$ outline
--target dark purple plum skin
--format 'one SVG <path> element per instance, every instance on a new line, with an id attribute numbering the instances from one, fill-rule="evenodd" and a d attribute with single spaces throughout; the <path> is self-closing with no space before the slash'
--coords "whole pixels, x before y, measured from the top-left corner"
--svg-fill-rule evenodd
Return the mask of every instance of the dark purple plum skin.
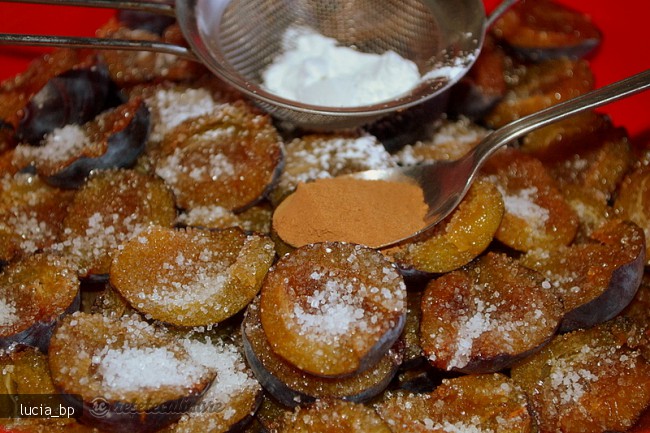
<path id="1" fill-rule="evenodd" d="M 596 50 L 600 44 L 600 39 L 586 39 L 575 45 L 552 47 L 529 47 L 509 46 L 515 55 L 528 61 L 539 62 L 562 58 L 569 58 L 575 60 L 586 57 Z"/>
<path id="2" fill-rule="evenodd" d="M 111 105 L 115 103 L 114 86 L 110 78 L 107 67 L 101 63 L 90 68 L 69 70 L 49 80 L 47 84 L 31 98 L 23 110 L 23 115 L 16 130 L 17 141 L 34 145 L 39 145 L 45 135 L 57 128 L 70 124 L 82 124 L 92 119 Z"/>
<path id="3" fill-rule="evenodd" d="M 262 361 L 257 355 L 248 335 L 247 326 L 250 321 L 249 313 L 246 313 L 244 320 L 241 325 L 241 332 L 243 343 L 243 349 L 247 362 L 257 379 L 265 390 L 279 402 L 288 407 L 293 407 L 312 403 L 316 401 L 317 397 L 292 388 L 268 370 Z M 362 403 L 370 400 L 384 390 L 394 378 L 400 366 L 402 358 L 401 352 L 403 349 L 403 344 L 398 341 L 394 347 L 395 351 L 391 350 L 392 359 L 394 363 L 392 371 L 390 372 L 371 386 L 356 393 L 342 397 L 343 400 Z M 322 379 L 326 381 L 331 379 Z"/>
<path id="4" fill-rule="evenodd" d="M 82 414 L 77 418 L 81 422 L 96 427 L 103 431 L 108 431 L 118 433 L 152 433 L 170 425 L 179 420 L 183 414 L 199 401 L 202 396 L 209 387 L 205 387 L 203 390 L 162 404 L 145 411 L 128 404 L 106 400 L 100 397 L 96 398 L 92 401 L 85 401 L 77 395 L 67 394 L 62 394 L 62 399 L 69 405 L 74 408 L 76 414 Z"/>
<path id="5" fill-rule="evenodd" d="M 43 321 L 37 321 L 28 328 L 15 334 L 4 337 L 0 337 L 0 351 L 16 345 L 23 345 L 37 348 L 44 353 L 48 352 L 50 340 L 58 321 L 56 317 L 55 319 Z M 79 291 L 70 305 L 60 316 L 71 314 L 79 310 L 81 305 L 81 297 Z"/>
<path id="6" fill-rule="evenodd" d="M 144 150 L 149 133 L 150 121 L 150 113 L 144 102 L 138 109 L 128 126 L 122 130 L 115 133 L 109 137 L 106 153 L 96 158 L 80 157 L 54 175 L 44 177 L 45 181 L 50 185 L 66 189 L 76 189 L 83 185 L 91 171 L 98 169 L 125 168 L 131 167 Z"/>
<path id="7" fill-rule="evenodd" d="M 162 35 L 166 28 L 175 23 L 175 18 L 167 16 L 132 10 L 118 10 L 117 17 L 118 21 L 130 29 L 139 30 L 144 30 L 158 35 Z"/>
<path id="8" fill-rule="evenodd" d="M 642 282 L 645 266 L 646 247 L 644 245 L 635 259 L 614 270 L 607 288 L 596 298 L 566 313 L 561 322 L 559 332 L 564 333 L 583 328 L 588 328 L 612 319 L 620 313 L 634 298 Z"/>

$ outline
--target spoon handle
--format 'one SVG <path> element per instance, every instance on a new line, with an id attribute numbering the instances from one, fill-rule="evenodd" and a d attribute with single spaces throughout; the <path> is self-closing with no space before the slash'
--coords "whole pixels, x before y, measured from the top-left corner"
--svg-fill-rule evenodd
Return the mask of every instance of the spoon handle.
<path id="1" fill-rule="evenodd" d="M 498 149 L 502 146 L 529 133 L 534 130 L 581 112 L 596 108 L 646 90 L 650 89 L 650 69 L 640 73 L 590 92 L 555 105 L 514 121 L 489 134 L 474 150 L 472 157 L 477 168 Z"/>

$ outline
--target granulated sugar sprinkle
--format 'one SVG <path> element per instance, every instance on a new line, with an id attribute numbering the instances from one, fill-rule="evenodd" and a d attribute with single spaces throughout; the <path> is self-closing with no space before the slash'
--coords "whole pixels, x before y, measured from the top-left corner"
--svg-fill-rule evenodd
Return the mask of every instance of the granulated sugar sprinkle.
<path id="1" fill-rule="evenodd" d="M 194 365 L 178 358 L 175 354 L 166 348 L 158 347 L 159 348 L 150 347 L 136 348 L 128 347 L 119 349 L 109 349 L 101 357 L 98 367 L 98 371 L 102 376 L 102 382 L 105 387 L 115 390 L 126 391 L 135 391 L 143 389 L 153 389 L 165 386 L 173 386 L 184 387 L 200 379 L 207 370 L 201 366 Z"/>
<path id="2" fill-rule="evenodd" d="M 16 323 L 19 319 L 15 305 L 11 302 L 1 297 L 0 298 L 0 327 L 9 327 Z"/>

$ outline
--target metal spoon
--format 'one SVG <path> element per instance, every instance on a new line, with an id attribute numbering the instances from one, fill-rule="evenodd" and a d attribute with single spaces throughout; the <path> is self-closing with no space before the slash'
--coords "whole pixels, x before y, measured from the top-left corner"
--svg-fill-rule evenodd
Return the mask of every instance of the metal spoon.
<path id="1" fill-rule="evenodd" d="M 525 135 L 534 130 L 581 112 L 598 107 L 648 89 L 650 85 L 650 70 L 641 73 L 519 119 L 491 133 L 469 152 L 459 159 L 450 161 L 444 160 L 436 161 L 418 166 L 366 171 L 348 175 L 355 178 L 367 180 L 379 180 L 414 183 L 421 187 L 428 209 L 422 229 L 411 235 L 380 246 L 379 248 L 389 247 L 412 239 L 430 229 L 447 216 L 456 208 L 469 189 L 483 163 L 500 148 L 506 144 Z"/>

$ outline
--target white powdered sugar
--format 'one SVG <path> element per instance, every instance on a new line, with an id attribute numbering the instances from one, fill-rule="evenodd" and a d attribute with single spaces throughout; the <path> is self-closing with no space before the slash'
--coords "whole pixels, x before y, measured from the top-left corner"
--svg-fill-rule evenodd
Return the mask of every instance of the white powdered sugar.
<path id="1" fill-rule="evenodd" d="M 373 104 L 385 101 L 406 93 L 420 82 L 421 77 L 416 64 L 402 57 L 393 51 L 387 51 L 382 54 L 364 53 L 348 47 L 339 46 L 336 40 L 321 35 L 310 29 L 302 27 L 290 27 L 286 32 L 283 40 L 284 50 L 263 73 L 263 87 L 269 91 L 287 99 L 309 104 L 334 107 L 352 107 Z"/>

